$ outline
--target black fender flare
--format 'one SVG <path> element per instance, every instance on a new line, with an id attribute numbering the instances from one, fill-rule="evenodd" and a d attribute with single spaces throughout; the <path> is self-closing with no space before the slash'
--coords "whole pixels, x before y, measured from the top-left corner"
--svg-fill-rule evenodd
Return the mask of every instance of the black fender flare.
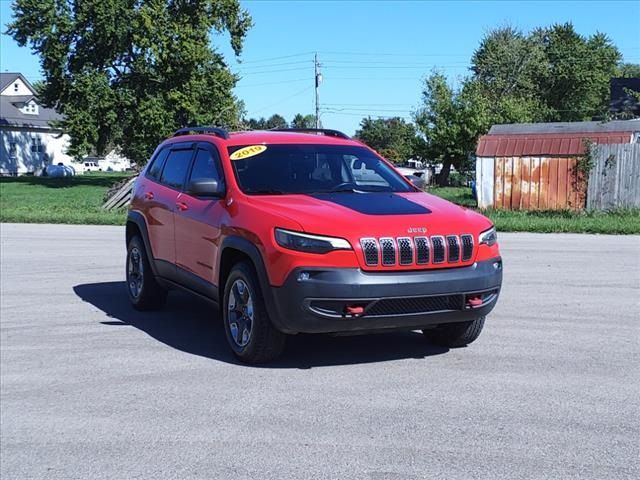
<path id="1" fill-rule="evenodd" d="M 271 320 L 276 328 L 288 334 L 288 330 L 282 321 L 280 314 L 273 296 L 272 287 L 270 283 L 265 264 L 262 255 L 256 245 L 245 238 L 236 235 L 232 235 L 224 238 L 218 251 L 217 265 L 220 269 L 221 262 L 225 249 L 231 248 L 240 251 L 249 257 L 254 267 L 258 277 L 263 298 Z M 217 278 L 220 290 L 220 304 L 222 307 L 224 300 L 224 291 L 225 285 L 223 285 L 220 278 Z M 220 275 L 220 270 L 217 274 Z"/>
<path id="2" fill-rule="evenodd" d="M 155 260 L 153 256 L 153 252 L 150 244 L 146 221 L 141 213 L 137 211 L 129 211 L 127 217 L 127 230 L 129 225 L 130 224 L 134 224 L 137 228 L 141 235 L 150 264 L 154 275 L 158 276 L 158 273 Z M 126 242 L 127 235 L 125 239 Z"/>

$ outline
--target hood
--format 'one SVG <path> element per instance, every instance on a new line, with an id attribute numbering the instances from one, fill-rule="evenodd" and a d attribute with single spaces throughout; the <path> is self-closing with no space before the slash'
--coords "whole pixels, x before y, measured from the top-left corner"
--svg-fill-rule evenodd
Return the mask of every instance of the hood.
<path id="1" fill-rule="evenodd" d="M 421 192 L 391 193 L 385 192 L 358 193 L 339 192 L 324 194 L 304 194 L 273 196 L 250 196 L 250 202 L 257 207 L 275 211 L 299 223 L 307 233 L 340 237 L 345 238 L 356 245 L 362 237 L 394 237 L 428 235 L 467 234 L 476 234 L 491 226 L 490 221 L 481 215 L 432 195 Z"/>

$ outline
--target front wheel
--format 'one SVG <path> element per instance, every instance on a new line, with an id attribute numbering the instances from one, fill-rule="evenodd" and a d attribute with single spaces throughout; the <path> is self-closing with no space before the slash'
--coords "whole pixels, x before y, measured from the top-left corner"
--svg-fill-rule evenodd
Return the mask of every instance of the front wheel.
<path id="1" fill-rule="evenodd" d="M 139 236 L 134 236 L 130 241 L 127 247 L 126 272 L 127 290 L 130 301 L 134 307 L 139 310 L 152 310 L 161 307 L 166 301 L 167 295 L 167 291 L 158 284 L 152 270 L 143 242 Z"/>
<path id="2" fill-rule="evenodd" d="M 226 281 L 223 302 L 223 314 L 225 331 L 228 342 L 235 355 L 242 361 L 254 364 L 267 362 L 276 359 L 284 349 L 286 336 L 275 328 L 270 319 L 265 306 L 257 277 L 253 266 L 246 262 L 240 262 L 233 267 Z"/>
<path id="3" fill-rule="evenodd" d="M 485 316 L 472 321 L 440 325 L 431 330 L 423 330 L 423 334 L 427 337 L 428 340 L 437 345 L 448 347 L 461 347 L 470 344 L 478 338 L 484 326 Z"/>

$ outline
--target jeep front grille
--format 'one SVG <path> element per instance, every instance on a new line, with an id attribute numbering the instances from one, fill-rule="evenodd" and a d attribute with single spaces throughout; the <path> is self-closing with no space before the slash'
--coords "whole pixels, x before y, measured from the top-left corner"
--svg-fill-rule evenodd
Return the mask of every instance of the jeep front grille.
<path id="1" fill-rule="evenodd" d="M 473 250 L 473 246 L 474 244 L 472 235 L 461 235 L 462 243 L 462 261 L 467 261 L 472 258 Z"/>
<path id="2" fill-rule="evenodd" d="M 445 248 L 444 237 L 440 236 L 432 236 L 431 240 L 433 248 L 433 263 L 443 263 L 445 260 Z"/>
<path id="3" fill-rule="evenodd" d="M 396 265 L 396 251 L 395 242 L 393 238 L 380 238 L 380 246 L 382 253 L 382 265 L 386 266 Z"/>
<path id="4" fill-rule="evenodd" d="M 378 239 L 369 237 L 360 239 L 360 243 L 366 265 L 370 267 L 382 266 L 386 267 L 398 265 L 402 266 L 440 264 L 446 263 L 451 264 L 470 261 L 473 257 L 474 247 L 474 237 L 468 233 L 460 236 L 456 235 L 439 236 L 397 237 L 399 238 L 383 237 Z"/>
<path id="5" fill-rule="evenodd" d="M 400 265 L 409 265 L 413 263 L 413 246 L 410 238 L 406 237 L 396 239 L 399 253 L 399 261 Z"/>
<path id="6" fill-rule="evenodd" d="M 460 245 L 459 240 L 457 236 L 449 235 L 451 236 L 447 236 L 448 261 L 449 262 L 455 262 L 459 261 L 460 257 Z"/>
<path id="7" fill-rule="evenodd" d="M 463 295 L 443 295 L 441 296 L 413 297 L 381 299 L 373 304 L 366 312 L 366 316 L 410 315 L 413 314 L 437 312 L 438 311 L 451 311 L 463 309 Z"/>
<path id="8" fill-rule="evenodd" d="M 430 260 L 430 250 L 429 241 L 427 237 L 415 237 L 414 239 L 416 250 L 416 263 L 420 265 L 428 264 Z"/>
<path id="9" fill-rule="evenodd" d="M 360 241 L 363 252 L 365 259 L 365 263 L 369 266 L 377 266 L 379 262 L 379 258 L 378 245 L 376 239 L 372 238 L 364 238 Z"/>

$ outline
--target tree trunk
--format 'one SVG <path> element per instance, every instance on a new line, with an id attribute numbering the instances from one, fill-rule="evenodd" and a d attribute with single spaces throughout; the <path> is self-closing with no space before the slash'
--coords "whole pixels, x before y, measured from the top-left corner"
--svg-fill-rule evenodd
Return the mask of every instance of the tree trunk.
<path id="1" fill-rule="evenodd" d="M 443 165 L 441 170 L 436 179 L 438 186 L 447 186 L 450 170 L 452 163 L 450 159 L 443 160 Z"/>

